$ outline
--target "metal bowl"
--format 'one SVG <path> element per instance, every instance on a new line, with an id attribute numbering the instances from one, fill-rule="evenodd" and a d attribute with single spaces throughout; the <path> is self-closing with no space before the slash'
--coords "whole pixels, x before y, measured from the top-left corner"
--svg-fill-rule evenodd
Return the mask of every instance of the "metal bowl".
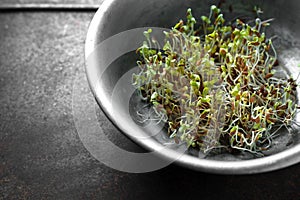
<path id="1" fill-rule="evenodd" d="M 231 20 L 237 17 L 254 17 L 253 6 L 259 6 L 264 12 L 261 17 L 265 19 L 275 18 L 267 32 L 268 36 L 276 35 L 275 45 L 278 53 L 280 66 L 290 75 L 296 78 L 299 72 L 300 54 L 300 3 L 295 0 L 246 0 L 238 1 L 228 0 L 224 1 L 204 0 L 154 0 L 148 1 L 128 0 L 124 1 L 118 0 L 106 0 L 95 15 L 90 25 L 87 36 L 85 49 L 86 59 L 86 72 L 91 89 L 100 106 L 109 119 L 126 135 L 134 141 L 150 151 L 154 151 L 165 160 L 174 161 L 178 164 L 192 169 L 206 172 L 222 174 L 250 174 L 271 171 L 292 165 L 300 161 L 300 140 L 297 133 L 289 133 L 283 130 L 280 136 L 274 139 L 274 144 L 272 148 L 265 152 L 265 156 L 258 158 L 252 155 L 246 154 L 233 155 L 224 153 L 219 155 L 202 156 L 196 152 L 188 150 L 183 153 L 174 145 L 166 150 L 159 151 L 170 142 L 160 124 L 143 125 L 138 122 L 136 112 L 144 106 L 136 96 L 131 84 L 131 75 L 136 71 L 136 57 L 134 50 L 141 45 L 144 39 L 143 32 L 151 26 L 154 30 L 154 34 L 157 38 L 162 39 L 162 30 L 168 29 L 181 19 L 185 19 L 186 8 L 192 8 L 194 14 L 199 20 L 201 15 L 208 15 L 211 4 L 220 6 L 227 20 Z M 300 117 L 297 114 L 295 121 Z"/>

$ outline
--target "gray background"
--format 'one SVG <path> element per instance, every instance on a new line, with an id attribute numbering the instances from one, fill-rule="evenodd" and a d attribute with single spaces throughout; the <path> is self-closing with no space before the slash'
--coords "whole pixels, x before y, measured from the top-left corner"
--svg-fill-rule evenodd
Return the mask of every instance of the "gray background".
<path id="1" fill-rule="evenodd" d="M 172 165 L 158 171 L 144 174 L 130 174 L 117 171 L 109 168 L 99 162 L 90 155 L 83 146 L 77 134 L 72 116 L 72 89 L 74 80 L 84 77 L 84 42 L 88 26 L 94 13 L 90 12 L 4 12 L 0 13 L 0 182 L 0 199 L 169 199 L 226 199 L 231 198 L 254 199 L 300 199 L 300 164 L 274 172 L 250 176 L 226 176 L 207 174 L 193 171 Z M 142 150 L 122 135 L 106 118 L 98 108 L 99 120 L 101 125 L 112 141 L 123 148 L 138 152 Z M 95 0 L 48 0 L 42 2 L 60 3 L 95 3 L 100 2 Z M 18 1 L 2 0 L 0 3 L 41 2 L 36 0 L 28 0 Z M 83 95 L 89 91 L 83 91 Z"/>
<path id="2" fill-rule="evenodd" d="M 18 3 L 55 3 L 72 4 L 93 4 L 100 5 L 100 2 L 102 2 L 102 0 L 1 0 L 0 3 L 2 4 L 7 3 L 11 4 Z"/>

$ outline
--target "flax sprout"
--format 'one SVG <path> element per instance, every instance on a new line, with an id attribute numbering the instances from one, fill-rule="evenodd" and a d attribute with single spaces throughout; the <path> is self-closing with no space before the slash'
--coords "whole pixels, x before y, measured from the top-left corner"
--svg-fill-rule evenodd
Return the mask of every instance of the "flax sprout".
<path id="1" fill-rule="evenodd" d="M 140 68 L 140 72 L 133 75 L 133 83 L 139 91 L 142 99 L 150 103 L 153 107 L 157 120 L 167 122 L 169 134 L 171 138 L 179 139 L 186 142 L 188 146 L 199 148 L 202 152 L 207 153 L 213 149 L 224 148 L 230 151 L 234 149 L 251 152 L 256 154 L 271 147 L 273 139 L 282 127 L 290 128 L 294 122 L 293 118 L 296 112 L 297 106 L 295 102 L 296 89 L 297 85 L 292 78 L 283 79 L 275 76 L 277 62 L 277 54 L 271 38 L 268 39 L 263 31 L 273 19 L 263 21 L 258 17 L 252 26 L 240 19 L 236 19 L 233 23 L 226 23 L 220 9 L 212 5 L 209 16 L 201 16 L 202 25 L 196 30 L 196 20 L 193 15 L 190 8 L 187 12 L 187 21 L 180 20 L 169 32 L 165 32 L 166 39 L 162 50 L 157 42 L 151 39 L 151 29 L 144 32 L 146 39 L 143 45 L 136 51 L 141 55 L 141 59 L 137 62 Z"/>

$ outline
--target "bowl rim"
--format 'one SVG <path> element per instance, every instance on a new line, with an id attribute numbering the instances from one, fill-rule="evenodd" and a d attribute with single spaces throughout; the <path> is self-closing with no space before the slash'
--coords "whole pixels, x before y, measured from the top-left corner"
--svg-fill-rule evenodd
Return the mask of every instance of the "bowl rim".
<path id="1" fill-rule="evenodd" d="M 253 174 L 272 171 L 284 168 L 300 162 L 300 144 L 297 145 L 278 153 L 264 157 L 247 160 L 235 161 L 228 161 L 212 160 L 197 158 L 195 156 L 184 154 L 180 158 L 176 158 L 176 153 L 169 152 L 165 152 L 161 155 L 164 159 L 175 160 L 176 164 L 195 170 L 205 172 L 219 174 Z M 103 22 L 103 20 L 112 7 L 118 0 L 105 0 L 100 6 L 90 23 L 85 42 L 85 69 L 88 82 L 91 90 L 99 105 L 104 113 L 111 122 L 124 134 L 136 143 L 150 151 L 154 151 L 162 146 L 157 142 L 146 140 L 139 140 L 126 132 L 122 125 L 117 123 L 113 118 L 112 114 L 106 106 L 106 100 L 101 98 L 102 94 L 98 87 L 100 87 L 95 85 L 95 78 L 91 74 L 95 73 L 97 70 L 88 66 L 87 59 L 99 43 L 100 42 L 96 40 L 101 32 L 98 28 Z"/>

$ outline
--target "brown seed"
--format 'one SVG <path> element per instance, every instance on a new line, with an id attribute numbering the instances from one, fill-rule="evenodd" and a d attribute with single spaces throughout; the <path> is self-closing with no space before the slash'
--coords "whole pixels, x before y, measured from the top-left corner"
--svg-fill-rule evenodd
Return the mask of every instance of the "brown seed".
<path id="1" fill-rule="evenodd" d="M 257 46 L 261 43 L 258 42 L 251 42 L 251 45 Z"/>
<path id="2" fill-rule="evenodd" d="M 227 55 L 226 54 L 226 50 L 222 48 L 220 50 L 220 54 L 223 56 Z"/>
<path id="3" fill-rule="evenodd" d="M 259 148 L 263 151 L 265 151 L 269 148 L 264 147 Z"/>
<path id="4" fill-rule="evenodd" d="M 228 134 L 231 136 L 232 136 L 236 133 L 236 129 L 235 131 L 232 131 Z"/>
<path id="5" fill-rule="evenodd" d="M 267 90 L 264 90 L 263 95 L 265 97 L 269 96 L 268 95 L 268 94 Z"/>
<path id="6" fill-rule="evenodd" d="M 232 109 L 233 112 L 235 109 L 235 103 L 233 102 L 231 103 Z"/>
<path id="7" fill-rule="evenodd" d="M 267 79 L 273 77 L 273 74 L 272 73 L 268 73 L 265 77 L 265 79 Z"/>
<path id="8" fill-rule="evenodd" d="M 256 98 L 254 96 L 250 98 L 250 103 L 254 103 L 256 100 Z"/>
<path id="9" fill-rule="evenodd" d="M 200 116 L 201 119 L 205 119 L 207 117 L 207 113 L 204 114 Z"/>
<path id="10" fill-rule="evenodd" d="M 260 121 L 260 117 L 258 117 L 253 120 L 257 123 L 261 122 Z"/>
<path id="11" fill-rule="evenodd" d="M 280 107 L 279 105 L 277 109 L 280 110 L 286 110 L 287 109 L 287 105 L 280 105 Z"/>

